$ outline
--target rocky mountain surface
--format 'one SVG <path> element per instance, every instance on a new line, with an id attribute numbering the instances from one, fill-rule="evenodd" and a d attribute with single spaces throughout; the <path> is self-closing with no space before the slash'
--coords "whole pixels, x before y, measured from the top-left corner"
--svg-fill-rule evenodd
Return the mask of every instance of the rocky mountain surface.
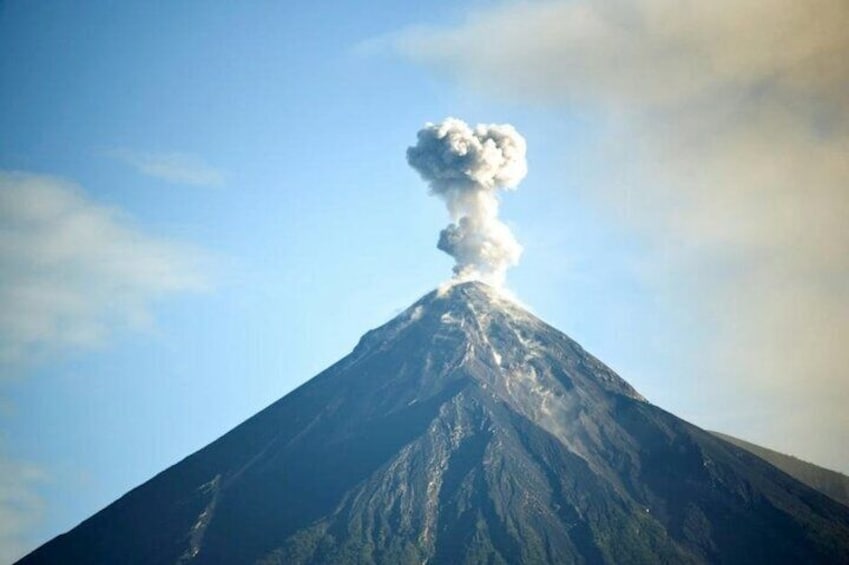
<path id="1" fill-rule="evenodd" d="M 566 336 L 481 283 L 466 283 L 428 294 L 387 324 L 365 334 L 351 354 L 214 442 L 146 482 L 67 533 L 52 540 L 23 559 L 20 563 L 198 563 L 322 564 L 327 563 L 844 563 L 849 562 L 849 509 L 749 453 L 646 402 L 629 384 Z"/>
<path id="2" fill-rule="evenodd" d="M 824 468 L 786 454 L 751 443 L 741 439 L 714 431 L 713 434 L 754 454 L 802 482 L 838 501 L 849 507 L 849 477 L 839 472 Z"/>

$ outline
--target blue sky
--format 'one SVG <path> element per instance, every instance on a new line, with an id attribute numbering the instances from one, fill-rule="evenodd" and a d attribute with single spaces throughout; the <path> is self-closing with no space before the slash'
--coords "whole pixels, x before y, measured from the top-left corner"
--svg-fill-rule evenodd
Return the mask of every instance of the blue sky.
<path id="1" fill-rule="evenodd" d="M 501 216 L 525 247 L 522 263 L 508 274 L 508 285 L 525 304 L 609 364 L 654 403 L 700 424 L 849 472 L 846 402 L 847 242 L 844 234 L 847 136 L 846 70 L 833 62 L 845 47 L 846 10 L 835 0 L 808 8 L 748 1 L 693 15 L 641 0 L 614 12 L 609 2 L 469 3 L 288 3 L 10 2 L 0 3 L 0 298 L 2 302 L 0 408 L 0 560 L 8 560 L 66 530 L 121 494 L 206 444 L 350 351 L 359 337 L 450 276 L 451 260 L 434 247 L 447 220 L 444 208 L 404 159 L 421 125 L 450 116 L 476 122 L 512 123 L 528 140 L 529 174 L 518 190 L 502 196 Z M 824 25 L 798 26 L 805 16 Z"/>

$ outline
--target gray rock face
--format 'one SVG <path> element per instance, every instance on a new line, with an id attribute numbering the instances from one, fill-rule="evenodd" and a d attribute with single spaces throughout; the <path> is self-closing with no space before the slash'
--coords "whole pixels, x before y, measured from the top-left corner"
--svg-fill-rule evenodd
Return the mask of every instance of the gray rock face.
<path id="1" fill-rule="evenodd" d="M 760 459 L 646 402 L 632 387 L 570 339 L 480 283 L 467 283 L 427 295 L 383 327 L 367 333 L 350 355 L 216 441 L 143 484 L 91 518 L 27 556 L 21 563 L 647 563 L 849 563 L 849 509 L 804 485 Z"/>

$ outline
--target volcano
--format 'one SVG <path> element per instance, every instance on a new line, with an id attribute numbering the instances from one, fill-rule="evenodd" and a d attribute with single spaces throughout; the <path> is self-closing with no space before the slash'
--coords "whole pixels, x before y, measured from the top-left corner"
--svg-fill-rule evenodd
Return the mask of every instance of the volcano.
<path id="1" fill-rule="evenodd" d="M 26 556 L 20 563 L 229 564 L 417 563 L 849 563 L 849 508 L 799 482 L 758 457 L 649 403 L 631 386 L 575 342 L 484 284 L 472 282 L 429 293 L 388 323 L 365 334 L 349 355 L 217 440 L 133 490 L 81 524 Z"/>

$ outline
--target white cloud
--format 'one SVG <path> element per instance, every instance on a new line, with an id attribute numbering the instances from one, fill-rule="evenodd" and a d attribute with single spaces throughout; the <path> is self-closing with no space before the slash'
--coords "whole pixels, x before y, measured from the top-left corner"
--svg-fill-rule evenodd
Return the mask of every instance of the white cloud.
<path id="1" fill-rule="evenodd" d="M 222 172 L 209 165 L 202 159 L 195 155 L 180 153 L 149 153 L 134 151 L 123 148 L 108 150 L 105 154 L 132 167 L 142 174 L 163 180 L 171 183 L 201 186 L 221 186 L 224 182 L 224 176 Z"/>
<path id="2" fill-rule="evenodd" d="M 141 328 L 150 323 L 150 303 L 170 293 L 200 290 L 205 284 L 201 266 L 203 255 L 189 247 L 148 235 L 137 228 L 119 210 L 98 204 L 85 195 L 79 187 L 59 178 L 21 173 L 0 172 L 0 363 L 19 363 L 56 348 L 93 346 L 101 343 L 114 331 L 123 328 Z"/>
<path id="3" fill-rule="evenodd" d="M 20 558 L 31 548 L 33 541 L 29 536 L 30 531 L 43 515 L 44 503 L 35 486 L 46 480 L 46 474 L 36 465 L 4 459 L 0 453 L 0 563 L 11 563 Z"/>
<path id="4" fill-rule="evenodd" d="M 849 417 L 844 407 L 849 400 L 849 349 L 849 250 L 849 66 L 844 61 L 849 49 L 849 4 L 841 0 L 803 2 L 751 0 L 717 2 L 640 0 L 630 2 L 577 0 L 514 3 L 472 15 L 465 24 L 450 28 L 414 28 L 387 39 L 402 54 L 468 87 L 496 96 L 557 108 L 579 109 L 596 120 L 605 133 L 592 185 L 584 189 L 599 206 L 653 244 L 654 255 L 642 274 L 663 294 L 667 310 L 711 329 L 709 342 L 689 345 L 681 338 L 671 345 L 692 348 L 681 378 L 709 381 L 710 385 L 690 388 L 720 398 L 729 422 L 736 421 L 738 434 L 760 426 L 764 431 L 754 439 L 849 470 Z"/>
<path id="5" fill-rule="evenodd" d="M 528 99 L 586 104 L 628 110 L 664 107 L 753 93 L 752 88 L 776 92 L 814 95 L 837 103 L 846 104 L 845 84 L 849 72 L 842 57 L 849 45 L 845 30 L 849 9 L 842 0 L 814 0 L 807 2 L 750 0 L 701 3 L 694 1 L 641 0 L 625 3 L 617 0 L 508 3 L 498 9 L 473 15 L 464 26 L 449 29 L 417 28 L 395 35 L 390 39 L 405 55 L 447 73 L 469 85 Z"/>

